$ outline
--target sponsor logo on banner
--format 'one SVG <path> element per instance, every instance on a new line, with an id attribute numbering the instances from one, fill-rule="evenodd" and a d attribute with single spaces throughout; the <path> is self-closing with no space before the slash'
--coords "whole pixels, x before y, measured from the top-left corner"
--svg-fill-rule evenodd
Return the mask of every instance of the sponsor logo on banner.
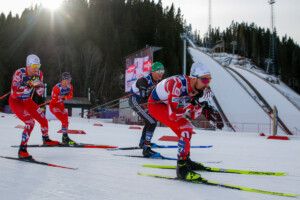
<path id="1" fill-rule="evenodd" d="M 134 71 L 136 67 L 136 65 L 132 65 L 127 68 L 127 73 L 131 73 L 134 72 Z"/>
<path id="2" fill-rule="evenodd" d="M 152 60 L 147 60 L 149 61 L 145 61 L 143 64 L 143 72 L 151 71 L 152 67 Z"/>

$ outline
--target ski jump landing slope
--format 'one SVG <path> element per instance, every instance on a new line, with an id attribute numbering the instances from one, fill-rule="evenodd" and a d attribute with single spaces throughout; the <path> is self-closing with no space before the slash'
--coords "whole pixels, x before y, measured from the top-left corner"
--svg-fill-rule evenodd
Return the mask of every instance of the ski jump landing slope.
<path id="1" fill-rule="evenodd" d="M 276 106 L 278 113 L 279 116 L 284 123 L 291 131 L 295 130 L 295 127 L 300 130 L 300 112 L 296 106 L 292 103 L 284 96 L 278 90 L 265 80 L 259 76 L 252 72 L 242 68 L 238 67 L 231 67 L 237 71 L 250 82 L 269 104 L 271 107 Z"/>
<path id="2" fill-rule="evenodd" d="M 228 119 L 235 129 L 237 131 L 247 131 L 252 132 L 263 131 L 269 134 L 270 126 L 270 118 L 264 111 L 257 102 L 255 102 L 252 98 L 247 92 L 233 77 L 233 76 L 216 61 L 204 53 L 199 50 L 193 48 L 189 48 L 191 54 L 193 58 L 194 62 L 201 62 L 207 66 L 211 70 L 212 76 L 212 81 L 210 86 L 221 106 Z M 278 133 L 282 134 L 284 132 L 280 129 L 278 129 Z"/>

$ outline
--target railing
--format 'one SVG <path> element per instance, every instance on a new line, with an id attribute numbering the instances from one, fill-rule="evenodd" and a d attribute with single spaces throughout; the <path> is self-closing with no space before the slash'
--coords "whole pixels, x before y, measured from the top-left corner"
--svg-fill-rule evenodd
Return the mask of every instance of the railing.
<path id="1" fill-rule="evenodd" d="M 296 127 L 294 127 L 295 131 L 295 133 L 293 134 L 298 135 L 298 131 L 300 134 L 300 130 Z"/>
<path id="2" fill-rule="evenodd" d="M 231 123 L 236 132 L 253 132 L 260 133 L 271 134 L 272 130 L 272 127 L 270 127 L 270 124 L 254 123 L 233 123 L 235 122 Z M 199 121 L 196 128 L 204 130 L 218 130 L 220 129 L 210 128 L 214 126 L 212 125 L 211 125 L 209 121 L 201 121 L 200 123 Z M 224 123 L 224 128 L 223 126 L 222 131 L 227 131 L 231 132 L 232 130 L 232 128 L 230 128 L 229 123 Z M 207 126 L 207 124 L 210 124 L 210 126 Z"/>

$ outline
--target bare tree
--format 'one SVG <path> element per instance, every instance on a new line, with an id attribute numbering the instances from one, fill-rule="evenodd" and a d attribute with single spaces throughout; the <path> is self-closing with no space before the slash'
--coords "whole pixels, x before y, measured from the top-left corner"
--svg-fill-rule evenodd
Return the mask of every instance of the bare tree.
<path id="1" fill-rule="evenodd" d="M 91 42 L 90 43 L 89 41 L 84 43 L 81 50 L 83 65 L 84 71 L 83 78 L 84 76 L 83 83 L 83 87 L 84 91 L 87 91 L 89 86 L 90 88 L 94 82 L 94 90 L 97 91 L 97 87 L 99 87 L 99 83 L 98 81 L 100 78 L 102 73 L 101 66 L 101 62 L 103 58 L 102 53 L 98 47 Z"/>

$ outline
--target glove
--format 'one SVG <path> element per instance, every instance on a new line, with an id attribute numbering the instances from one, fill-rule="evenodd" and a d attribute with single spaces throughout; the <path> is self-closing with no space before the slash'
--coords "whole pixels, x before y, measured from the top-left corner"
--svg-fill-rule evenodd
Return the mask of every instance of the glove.
<path id="1" fill-rule="evenodd" d="M 202 108 L 197 105 L 196 106 L 195 105 L 191 111 L 191 119 L 193 119 L 193 120 L 197 118 L 201 113 L 202 112 Z"/>
<path id="2" fill-rule="evenodd" d="M 186 105 L 180 108 L 173 112 L 172 113 L 170 116 L 171 121 L 172 120 L 176 120 L 183 117 L 185 113 L 189 110 L 193 108 L 193 105 L 189 104 Z"/>
<path id="3" fill-rule="evenodd" d="M 34 77 L 28 82 L 28 86 L 31 87 L 37 87 L 35 88 L 40 87 L 41 82 L 40 82 L 39 78 Z"/>
<path id="4" fill-rule="evenodd" d="M 52 102 L 54 103 L 63 103 L 64 101 L 64 97 L 61 97 L 57 98 L 57 99 Z"/>
<path id="5" fill-rule="evenodd" d="M 203 94 L 201 98 L 200 96 L 197 100 L 195 97 L 195 100 L 199 102 L 200 103 L 201 103 L 205 101 L 210 101 L 210 99 L 214 96 L 213 92 L 206 88 L 203 92 Z"/>
<path id="6" fill-rule="evenodd" d="M 207 114 L 207 120 L 212 122 L 216 125 L 218 129 L 222 129 L 224 126 L 223 121 L 219 112 L 215 110 L 213 111 L 209 111 Z"/>
<path id="7" fill-rule="evenodd" d="M 223 122 L 218 122 L 217 124 L 217 128 L 221 130 L 222 130 L 222 129 L 224 126 Z"/>
<path id="8" fill-rule="evenodd" d="M 64 97 L 65 100 L 71 99 L 69 95 L 67 95 L 65 96 Z"/>

